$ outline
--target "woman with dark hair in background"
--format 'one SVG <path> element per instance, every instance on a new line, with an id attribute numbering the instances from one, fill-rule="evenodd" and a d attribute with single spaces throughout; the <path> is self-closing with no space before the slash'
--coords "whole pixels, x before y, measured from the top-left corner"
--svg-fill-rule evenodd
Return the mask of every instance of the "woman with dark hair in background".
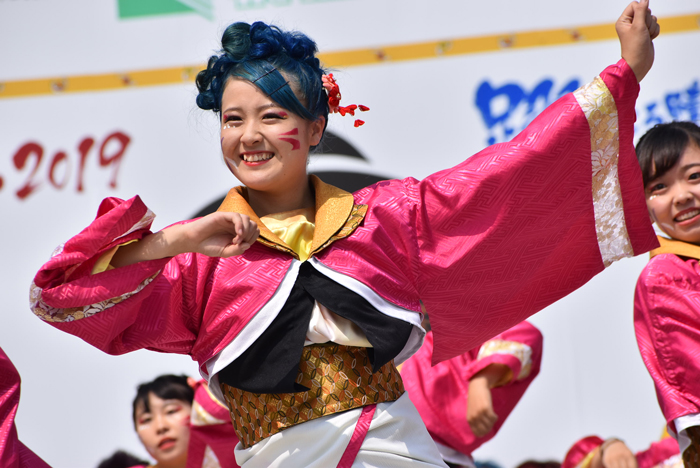
<path id="1" fill-rule="evenodd" d="M 204 381 L 195 382 L 193 378 L 182 375 L 162 375 L 151 381 L 139 385 L 132 406 L 132 416 L 136 433 L 147 452 L 157 462 L 154 466 L 120 450 L 101 463 L 98 467 L 143 468 L 147 467 L 156 468 L 237 468 L 233 452 L 237 442 L 228 414 L 228 409 L 215 400 Z"/>
<path id="2" fill-rule="evenodd" d="M 365 106 L 341 106 L 338 84 L 320 66 L 314 42 L 305 35 L 260 23 L 230 25 L 223 34 L 221 51 L 197 77 L 197 104 L 220 115 L 222 154 L 227 167 L 244 186 L 232 189 L 216 213 L 150 233 L 153 215 L 138 197 L 129 200 L 105 199 L 93 224 L 62 246 L 36 276 L 31 291 L 32 310 L 45 321 L 109 353 L 119 354 L 143 348 L 189 355 L 198 362 L 212 392 L 227 405 L 240 441 L 236 449 L 237 462 L 245 467 L 445 466 L 405 391 L 395 366 L 420 348 L 425 332 L 421 326 L 421 302 L 432 314 L 434 363 L 460 355 L 574 290 L 616 260 L 647 251 L 656 245 L 644 206 L 639 170 L 632 146 L 634 107 L 640 81 L 651 67 L 658 26 L 645 1 L 630 3 L 616 24 L 624 58 L 606 69 L 591 83 L 555 102 L 509 143 L 492 146 L 455 167 L 418 181 L 412 178 L 381 182 L 350 195 L 307 174 L 308 152 L 321 141 L 329 113 L 354 114 Z M 397 115 L 409 124 L 412 139 L 420 120 Z M 445 78 L 438 75 L 434 86 L 443 86 Z M 423 141 L 428 158 L 431 141 Z"/>
<path id="3" fill-rule="evenodd" d="M 193 378 L 182 375 L 162 375 L 152 381 L 141 384 L 138 388 L 132 406 L 132 416 L 135 429 L 140 440 L 152 458 L 157 461 L 155 465 L 139 464 L 125 465 L 137 467 L 147 465 L 156 468 L 238 468 L 234 458 L 234 450 L 237 440 L 234 432 L 231 426 L 227 408 L 216 401 L 209 391 L 204 381 L 195 382 Z"/>
<path id="4" fill-rule="evenodd" d="M 651 251 L 651 259 L 640 275 L 636 289 L 634 305 L 636 338 L 644 363 L 654 382 L 658 401 L 667 423 L 667 429 L 678 441 L 686 467 L 700 468 L 700 333 L 700 127 L 692 122 L 672 122 L 657 125 L 645 133 L 639 141 L 636 148 L 644 179 L 649 213 L 659 229 L 660 248 Z"/>
<path id="5" fill-rule="evenodd" d="M 163 375 L 150 382 L 142 384 L 138 387 L 136 396 L 133 401 L 132 414 L 135 429 L 140 440 L 151 457 L 156 460 L 155 468 L 186 468 L 187 463 L 188 447 L 190 439 L 190 420 L 194 395 L 194 391 L 186 376 Z"/>

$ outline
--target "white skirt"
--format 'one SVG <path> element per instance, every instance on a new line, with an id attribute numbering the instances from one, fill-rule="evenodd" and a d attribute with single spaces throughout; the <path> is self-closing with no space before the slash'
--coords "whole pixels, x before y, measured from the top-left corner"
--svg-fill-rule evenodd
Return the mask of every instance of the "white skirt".
<path id="1" fill-rule="evenodd" d="M 272 468 L 276 467 L 311 468 L 336 468 L 351 438 L 362 409 L 358 408 L 305 422 L 284 430 L 244 450 L 239 442 L 235 451 L 236 461 L 243 468 Z M 397 468 L 408 467 L 446 467 L 418 412 L 405 392 L 397 401 L 378 404 L 368 432 L 353 464 L 353 468 L 366 467 Z"/>

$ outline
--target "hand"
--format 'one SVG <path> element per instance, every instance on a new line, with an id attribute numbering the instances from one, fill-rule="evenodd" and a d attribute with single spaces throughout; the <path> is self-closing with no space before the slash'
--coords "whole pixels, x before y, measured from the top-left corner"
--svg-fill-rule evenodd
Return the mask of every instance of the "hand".
<path id="1" fill-rule="evenodd" d="M 636 458 L 624 442 L 615 439 L 615 440 L 606 441 L 601 447 L 602 462 L 603 468 L 638 468 L 638 464 Z"/>
<path id="2" fill-rule="evenodd" d="M 182 229 L 181 236 L 181 241 L 184 245 L 183 250 L 187 252 L 195 252 L 214 257 L 228 257 L 242 254 L 254 243 L 259 234 L 259 229 L 255 222 L 245 215 L 231 212 L 215 212 L 190 223 L 178 226 Z"/>
<path id="3" fill-rule="evenodd" d="M 630 3 L 615 24 L 616 31 L 620 40 L 622 57 L 627 62 L 634 72 L 638 82 L 642 80 L 652 66 L 654 59 L 654 47 L 652 41 L 659 35 L 660 29 L 656 17 L 652 15 L 649 6 L 649 0 L 642 0 Z"/>
<path id="4" fill-rule="evenodd" d="M 144 261 L 172 257 L 182 253 L 195 252 L 214 257 L 228 257 L 244 253 L 258 237 L 259 231 L 257 226 L 248 216 L 237 213 L 225 212 L 216 212 L 186 224 L 179 224 L 171 226 L 160 231 L 146 236 L 138 242 L 131 243 L 120 247 L 112 258 L 110 263 L 113 267 L 117 268 Z"/>
<path id="5" fill-rule="evenodd" d="M 489 433 L 498 419 L 498 415 L 494 412 L 493 408 L 491 392 L 489 386 L 488 379 L 484 376 L 477 375 L 469 381 L 467 408 L 466 417 L 470 427 L 475 436 L 482 437 Z"/>

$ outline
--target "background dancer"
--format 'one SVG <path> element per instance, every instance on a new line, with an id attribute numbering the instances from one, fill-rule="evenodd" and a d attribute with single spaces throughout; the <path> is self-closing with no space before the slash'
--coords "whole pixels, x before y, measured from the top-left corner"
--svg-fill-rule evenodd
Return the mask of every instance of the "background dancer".
<path id="1" fill-rule="evenodd" d="M 675 440 L 667 435 L 659 441 L 652 443 L 647 449 L 634 453 L 627 446 L 624 441 L 616 438 L 603 439 L 597 436 L 588 436 L 576 442 L 568 451 L 562 464 L 562 468 L 651 468 L 655 467 L 664 468 L 682 468 L 682 463 L 678 445 Z"/>
<path id="2" fill-rule="evenodd" d="M 700 343 L 700 271 L 697 264 L 700 259 L 700 127 L 691 122 L 674 122 L 657 125 L 646 133 L 637 143 L 637 152 L 644 177 L 649 212 L 660 232 L 659 240 L 661 247 L 651 252 L 651 260 L 639 276 L 634 303 L 636 336 L 643 360 L 654 382 L 660 407 L 666 419 L 669 433 L 677 437 L 686 466 L 700 467 Z"/>
<path id="3" fill-rule="evenodd" d="M 466 466 L 474 466 L 472 452 L 494 437 L 539 372 L 542 355 L 542 336 L 538 329 L 527 322 L 522 322 L 467 353 L 432 366 L 433 337 L 431 331 L 427 335 L 423 345 L 418 352 L 401 365 L 400 371 L 407 392 L 446 462 Z"/>

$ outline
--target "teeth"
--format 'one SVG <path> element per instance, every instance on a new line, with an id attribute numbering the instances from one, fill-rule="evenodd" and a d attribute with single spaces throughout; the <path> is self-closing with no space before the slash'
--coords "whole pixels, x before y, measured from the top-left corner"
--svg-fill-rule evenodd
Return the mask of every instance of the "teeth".
<path id="1" fill-rule="evenodd" d="M 242 155 L 242 159 L 247 162 L 255 162 L 272 159 L 273 155 L 272 153 L 257 153 L 255 154 L 244 154 Z"/>
<path id="2" fill-rule="evenodd" d="M 675 218 L 677 222 L 681 222 L 689 219 L 699 214 L 700 214 L 700 210 L 693 210 L 691 211 L 686 213 Z"/>

